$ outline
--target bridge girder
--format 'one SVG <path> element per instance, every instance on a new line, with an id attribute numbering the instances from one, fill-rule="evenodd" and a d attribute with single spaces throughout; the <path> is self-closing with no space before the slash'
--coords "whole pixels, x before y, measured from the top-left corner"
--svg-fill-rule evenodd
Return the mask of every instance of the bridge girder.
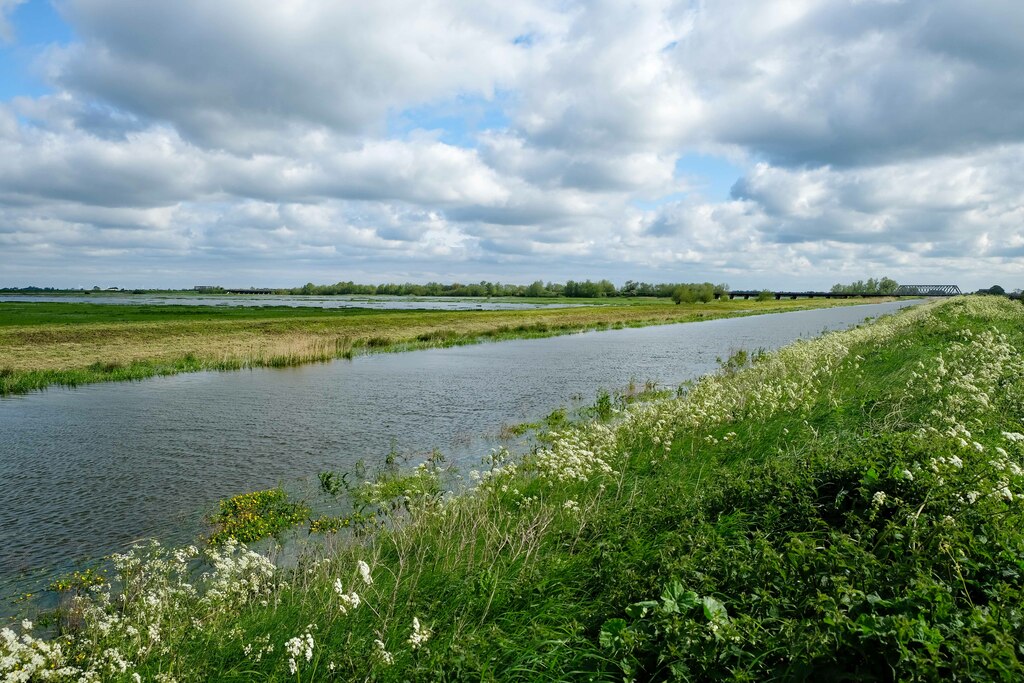
<path id="1" fill-rule="evenodd" d="M 893 294 L 895 296 L 906 296 L 910 295 L 931 296 L 953 296 L 962 295 L 961 291 L 957 285 L 945 284 L 947 285 L 900 285 Z"/>

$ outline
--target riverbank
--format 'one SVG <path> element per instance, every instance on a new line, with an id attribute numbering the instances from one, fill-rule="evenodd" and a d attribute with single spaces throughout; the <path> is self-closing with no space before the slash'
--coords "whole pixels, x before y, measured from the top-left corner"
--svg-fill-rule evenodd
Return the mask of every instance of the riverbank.
<path id="1" fill-rule="evenodd" d="M 256 367 L 284 367 L 348 357 L 361 353 L 398 351 L 508 339 L 550 336 L 617 327 L 634 327 L 847 305 L 855 302 L 826 300 L 732 301 L 676 305 L 658 299 L 635 303 L 584 307 L 505 311 L 449 311 L 228 307 L 190 306 L 121 306 L 93 304 L 0 302 L 0 395 L 23 393 L 56 385 L 74 386 L 96 382 L 137 380 L 149 377 L 204 370 L 233 370 Z"/>
<path id="2" fill-rule="evenodd" d="M 1024 554 L 1024 307 L 1002 299 L 971 297 L 913 308 L 856 329 L 829 335 L 756 358 L 736 356 L 719 374 L 700 380 L 683 397 L 596 408 L 593 419 L 549 433 L 545 446 L 517 461 L 497 453 L 462 495 L 442 495 L 436 462 L 406 474 L 388 471 L 354 484 L 352 499 L 370 520 L 357 537 L 332 536 L 323 552 L 286 571 L 234 544 L 201 551 L 142 548 L 116 560 L 125 597 L 119 600 L 102 581 L 83 580 L 61 616 L 64 639 L 44 642 L 9 630 L 0 641 L 2 673 L 65 669 L 53 678 L 75 679 L 86 669 L 107 680 L 303 680 L 759 680 L 853 676 L 868 679 L 1015 679 L 1024 674 L 1016 646 L 1023 640 Z"/>

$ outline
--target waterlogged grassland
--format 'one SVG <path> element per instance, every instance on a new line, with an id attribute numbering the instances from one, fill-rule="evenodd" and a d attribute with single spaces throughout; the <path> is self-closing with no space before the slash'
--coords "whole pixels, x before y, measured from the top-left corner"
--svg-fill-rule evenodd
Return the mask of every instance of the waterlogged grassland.
<path id="1" fill-rule="evenodd" d="M 374 511 L 379 523 L 327 537 L 325 548 L 286 570 L 230 540 L 223 546 L 172 550 L 153 544 L 114 558 L 115 581 L 68 591 L 52 635 L 29 623 L 0 632 L 0 673 L 23 680 L 423 680 L 1021 680 L 1024 672 L 1024 440 L 1024 307 L 1004 299 L 969 297 L 902 311 L 875 323 L 730 364 L 680 397 L 595 408 L 596 421 L 561 426 L 535 451 L 519 459 L 496 450 L 460 495 L 445 494 L 434 464 L 353 484 L 362 512 Z"/>
<path id="2" fill-rule="evenodd" d="M 69 303 L 0 303 L 0 395 L 30 391 L 56 384 L 72 386 L 91 382 L 128 380 L 207 369 L 227 370 L 251 367 L 281 367 L 347 357 L 367 351 L 394 351 L 524 337 L 548 336 L 592 329 L 650 325 L 842 305 L 850 302 L 818 300 L 750 301 L 718 301 L 706 304 L 675 305 L 658 299 L 643 302 L 589 307 L 506 311 L 448 311 L 229 307 L 191 306 L 123 306 Z"/>

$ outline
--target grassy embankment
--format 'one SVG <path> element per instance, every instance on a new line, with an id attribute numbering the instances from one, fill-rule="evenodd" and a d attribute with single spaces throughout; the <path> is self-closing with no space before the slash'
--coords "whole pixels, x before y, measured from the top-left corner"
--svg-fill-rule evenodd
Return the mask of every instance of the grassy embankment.
<path id="1" fill-rule="evenodd" d="M 585 330 L 670 323 L 846 304 L 818 299 L 759 302 L 738 300 L 676 306 L 663 300 L 637 300 L 617 305 L 506 311 L 447 311 L 290 308 L 286 307 L 132 306 L 66 303 L 0 303 L 0 394 L 21 393 L 54 385 L 77 385 L 94 382 L 130 380 L 206 369 L 229 370 L 251 367 L 282 367 L 346 357 L 369 351 L 394 351 L 522 337 L 548 336 Z"/>
<path id="2" fill-rule="evenodd" d="M 1024 642 L 1024 306 L 995 297 L 961 299 L 909 309 L 867 326 L 801 343 L 697 382 L 685 396 L 631 405 L 610 420 L 578 424 L 549 436 L 548 445 L 514 463 L 497 453 L 476 487 L 455 496 L 441 494 L 431 466 L 403 475 L 391 472 L 356 487 L 357 500 L 376 500 L 383 525 L 352 539 L 342 535 L 294 570 L 281 570 L 244 548 L 168 551 L 153 546 L 116 559 L 124 599 L 102 584 L 67 602 L 61 639 L 46 642 L 8 630 L 0 641 L 1 673 L 66 667 L 69 678 L 90 670 L 107 680 L 298 680 L 955 680 L 1020 680 L 1024 673 L 1020 643 Z M 200 576 L 191 558 L 206 556 Z"/>

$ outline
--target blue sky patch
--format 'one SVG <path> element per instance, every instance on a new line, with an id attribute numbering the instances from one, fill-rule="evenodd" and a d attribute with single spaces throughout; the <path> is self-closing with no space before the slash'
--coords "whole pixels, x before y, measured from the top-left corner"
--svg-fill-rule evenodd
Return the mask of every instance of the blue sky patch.
<path id="1" fill-rule="evenodd" d="M 676 176 L 685 180 L 694 187 L 695 191 L 707 200 L 714 201 L 725 201 L 730 199 L 730 191 L 732 187 L 745 173 L 744 169 L 719 156 L 695 153 L 688 153 L 679 158 L 676 163 L 675 172 Z"/>
<path id="2" fill-rule="evenodd" d="M 492 100 L 476 95 L 466 95 L 442 102 L 410 108 L 388 118 L 388 137 L 403 138 L 415 130 L 440 131 L 439 139 L 446 144 L 467 148 L 476 148 L 477 136 L 484 131 L 506 128 L 510 123 L 506 111 L 509 98 L 508 94 L 498 94 Z"/>
<path id="3" fill-rule="evenodd" d="M 14 30 L 14 40 L 8 44 L 0 43 L 0 101 L 6 101 L 18 96 L 40 96 L 53 91 L 34 69 L 35 60 L 46 47 L 52 44 L 67 44 L 74 39 L 73 31 L 48 0 L 30 0 L 17 6 L 7 17 Z"/>

